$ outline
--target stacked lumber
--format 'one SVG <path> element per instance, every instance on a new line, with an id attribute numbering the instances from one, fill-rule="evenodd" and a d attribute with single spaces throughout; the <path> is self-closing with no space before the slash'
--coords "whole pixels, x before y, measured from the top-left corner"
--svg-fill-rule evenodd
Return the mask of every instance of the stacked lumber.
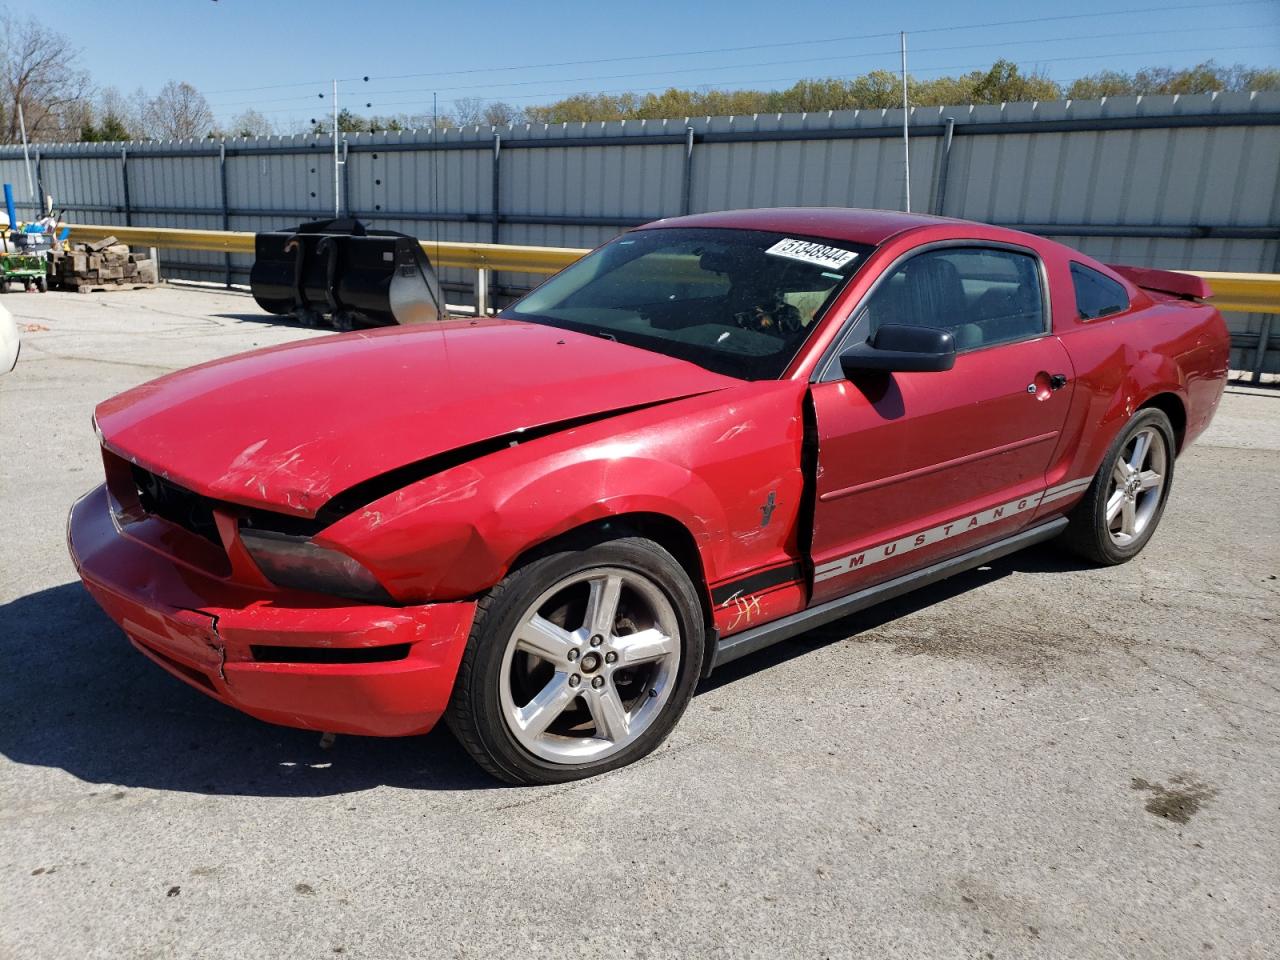
<path id="1" fill-rule="evenodd" d="M 120 243 L 113 235 L 92 243 L 73 243 L 69 250 L 56 249 L 51 252 L 48 264 L 49 285 L 53 288 L 84 293 L 111 289 L 132 288 L 155 284 L 159 281 L 156 262 L 144 254 L 133 254 L 126 244 Z"/>

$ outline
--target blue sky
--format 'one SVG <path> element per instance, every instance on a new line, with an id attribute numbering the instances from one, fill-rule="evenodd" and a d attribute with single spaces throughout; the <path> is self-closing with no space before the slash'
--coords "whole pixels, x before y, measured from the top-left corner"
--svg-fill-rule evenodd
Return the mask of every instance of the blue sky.
<path id="1" fill-rule="evenodd" d="M 921 78 L 968 71 L 1004 57 L 1066 81 L 1097 70 L 1190 65 L 1203 59 L 1280 66 L 1280 0 L 1245 3 L 1139 0 L 1056 2 L 993 0 L 979 4 L 924 0 L 872 3 L 789 0 L 578 2 L 334 2 L 330 0 L 115 0 L 61 0 L 28 9 L 73 41 L 96 85 L 153 91 L 168 79 L 187 80 L 205 92 L 221 121 L 252 106 L 284 126 L 305 122 L 327 108 L 328 77 L 342 77 L 341 102 L 363 113 L 429 113 L 433 90 L 444 110 L 457 97 L 501 98 L 522 106 L 586 90 L 660 89 L 668 85 L 779 88 L 806 76 L 846 76 L 898 65 L 897 30 L 908 30 L 909 70 Z"/>

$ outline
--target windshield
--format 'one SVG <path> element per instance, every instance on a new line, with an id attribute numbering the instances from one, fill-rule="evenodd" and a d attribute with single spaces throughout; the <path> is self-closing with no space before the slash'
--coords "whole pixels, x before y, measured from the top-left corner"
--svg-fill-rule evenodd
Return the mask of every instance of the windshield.
<path id="1" fill-rule="evenodd" d="M 501 314 L 507 318 L 549 325 L 600 336 L 689 361 L 716 372 L 748 380 L 778 378 L 847 280 L 854 274 L 871 248 L 863 245 L 752 230 L 693 228 L 656 228 L 623 235 L 564 270 Z"/>

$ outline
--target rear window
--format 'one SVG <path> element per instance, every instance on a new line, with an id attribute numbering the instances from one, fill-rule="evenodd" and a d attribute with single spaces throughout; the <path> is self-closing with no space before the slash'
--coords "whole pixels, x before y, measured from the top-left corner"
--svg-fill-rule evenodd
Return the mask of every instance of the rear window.
<path id="1" fill-rule="evenodd" d="M 1126 311 L 1130 305 L 1127 293 L 1123 285 L 1099 272 L 1083 265 L 1072 262 L 1070 268 L 1079 316 L 1083 319 L 1095 319 Z"/>

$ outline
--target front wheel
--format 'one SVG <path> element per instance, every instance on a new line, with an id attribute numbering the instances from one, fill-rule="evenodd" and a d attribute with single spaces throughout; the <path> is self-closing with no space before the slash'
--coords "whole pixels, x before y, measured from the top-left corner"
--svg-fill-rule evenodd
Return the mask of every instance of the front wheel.
<path id="1" fill-rule="evenodd" d="M 1074 552 L 1096 563 L 1110 565 L 1124 563 L 1138 554 L 1151 538 L 1162 516 L 1173 479 L 1175 442 L 1172 427 L 1167 415 L 1158 409 L 1148 408 L 1138 412 L 1113 443 L 1085 496 L 1069 515 L 1069 525 L 1063 536 L 1064 544 Z"/>
<path id="2" fill-rule="evenodd" d="M 635 536 L 543 556 L 513 571 L 481 601 L 445 718 L 456 736 L 481 767 L 500 779 L 520 784 L 553 783 L 589 777 L 633 762 L 655 749 L 670 732 L 688 704 L 700 672 L 704 638 L 703 614 L 691 581 L 679 563 L 660 545 Z"/>

